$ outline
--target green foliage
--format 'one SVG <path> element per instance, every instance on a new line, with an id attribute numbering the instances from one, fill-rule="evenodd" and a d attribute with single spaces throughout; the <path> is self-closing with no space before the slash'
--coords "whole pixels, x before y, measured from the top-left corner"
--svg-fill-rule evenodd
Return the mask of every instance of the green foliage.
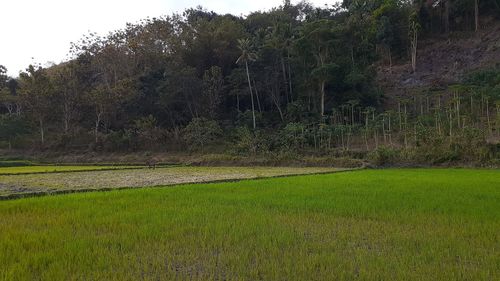
<path id="1" fill-rule="evenodd" d="M 246 17 L 219 14 L 200 8 L 188 9 L 182 14 L 142 20 L 102 37 L 92 32 L 71 46 L 72 60 L 47 68 L 31 65 L 17 80 L 7 77 L 5 68 L 0 67 L 0 114 L 16 115 L 38 129 L 18 136 L 13 146 L 28 148 L 41 148 L 34 140 L 39 134 L 41 142 L 49 140 L 43 148 L 52 150 L 91 149 L 98 151 L 185 151 L 186 147 L 204 152 L 206 146 L 211 144 L 208 153 L 220 153 L 221 149 L 243 154 L 285 155 L 292 150 L 294 155 L 337 156 L 363 155 L 380 147 L 401 150 L 401 161 L 424 163 L 492 162 L 496 156 L 488 147 L 497 143 L 500 130 L 500 78 L 498 69 L 481 70 L 469 76 L 465 80 L 437 93 L 419 89 L 402 100 L 384 97 L 382 79 L 376 79 L 378 70 L 385 67 L 381 59 L 410 60 L 416 72 L 418 41 L 447 26 L 452 30 L 468 30 L 466 21 L 473 17 L 464 9 L 472 4 L 464 1 L 432 3 L 385 0 L 370 1 L 346 0 L 340 5 L 317 8 L 303 2 L 296 4 L 286 1 L 280 6 L 268 11 L 252 13 Z M 480 2 L 480 16 L 492 9 L 491 3 Z M 381 152 L 375 151 L 374 158 L 386 162 Z M 450 8 L 448 20 L 444 19 L 444 7 Z M 7 146 L 5 129 L 1 146 Z M 469 150 L 475 146 L 480 152 Z"/>
<path id="2" fill-rule="evenodd" d="M 17 138 L 27 134 L 31 132 L 30 127 L 26 120 L 19 116 L 15 115 L 9 115 L 0 115 L 0 140 L 6 141 L 10 148 L 13 141 Z"/>
<path id="3" fill-rule="evenodd" d="M 245 126 L 241 127 L 237 127 L 234 134 L 235 142 L 234 147 L 238 153 L 249 154 L 254 155 L 258 153 L 264 153 L 268 152 L 271 144 L 271 140 L 269 138 L 268 132 L 261 130 L 250 130 L 248 127 Z"/>
<path id="4" fill-rule="evenodd" d="M 144 148 L 150 148 L 156 145 L 160 138 L 160 131 L 157 126 L 157 122 L 155 118 L 151 115 L 139 119 L 134 121 L 134 127 L 133 125 L 134 130 L 137 135 L 137 140 L 140 146 Z"/>
<path id="5" fill-rule="evenodd" d="M 379 147 L 368 154 L 368 159 L 377 166 L 384 166 L 398 163 L 401 159 L 401 155 L 399 150 L 393 148 L 382 146 Z"/>
<path id="6" fill-rule="evenodd" d="M 306 138 L 306 126 L 301 123 L 289 123 L 280 131 L 280 140 L 282 149 L 289 150 L 295 150 L 301 149 L 305 146 Z"/>
<path id="7" fill-rule="evenodd" d="M 204 119 L 205 118 L 194 118 L 183 130 L 182 134 L 186 142 L 192 150 L 199 150 L 203 151 L 205 146 L 212 143 L 222 134 L 222 130 L 216 121 Z"/>
<path id="8" fill-rule="evenodd" d="M 102 141 L 103 148 L 106 151 L 134 151 L 137 147 L 134 136 L 134 132 L 129 129 L 124 129 L 126 130 L 110 131 L 108 134 L 107 133 Z M 97 151 L 100 147 L 96 147 Z"/>

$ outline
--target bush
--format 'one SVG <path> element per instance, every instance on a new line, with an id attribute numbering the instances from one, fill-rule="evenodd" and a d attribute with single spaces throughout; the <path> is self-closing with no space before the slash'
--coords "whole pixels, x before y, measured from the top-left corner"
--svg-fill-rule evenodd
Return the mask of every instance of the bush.
<path id="1" fill-rule="evenodd" d="M 280 144 L 282 148 L 287 150 L 292 149 L 302 149 L 306 140 L 305 133 L 306 135 L 306 126 L 301 123 L 288 123 L 280 132 Z"/>
<path id="2" fill-rule="evenodd" d="M 381 146 L 376 149 L 370 153 L 368 154 L 368 158 L 374 165 L 379 166 L 383 166 L 397 163 L 401 158 L 401 152 L 398 150 L 392 148 L 384 147 L 386 146 Z"/>
<path id="3" fill-rule="evenodd" d="M 266 132 L 258 130 L 252 131 L 246 127 L 238 127 L 235 133 L 236 141 L 234 146 L 238 154 L 239 153 L 249 154 L 255 155 L 261 152 L 269 152 L 271 145 L 271 140 Z"/>
<path id="4" fill-rule="evenodd" d="M 134 121 L 134 127 L 133 125 L 134 130 L 137 135 L 137 142 L 139 147 L 145 147 L 149 148 L 155 146 L 158 142 L 161 136 L 161 132 L 156 125 L 156 119 L 152 115 L 148 115 L 150 116 L 140 118 Z"/>
<path id="5" fill-rule="evenodd" d="M 200 148 L 202 152 L 207 144 L 213 143 L 222 133 L 221 129 L 217 122 L 212 120 L 208 120 L 204 118 L 194 118 L 182 131 L 183 138 L 189 146 L 191 150 L 196 150 Z"/>
<path id="6" fill-rule="evenodd" d="M 105 136 L 103 143 L 104 150 L 109 151 L 126 151 L 135 150 L 136 146 L 134 141 L 135 139 L 133 132 L 130 130 L 121 130 L 119 131 L 113 131 Z"/>

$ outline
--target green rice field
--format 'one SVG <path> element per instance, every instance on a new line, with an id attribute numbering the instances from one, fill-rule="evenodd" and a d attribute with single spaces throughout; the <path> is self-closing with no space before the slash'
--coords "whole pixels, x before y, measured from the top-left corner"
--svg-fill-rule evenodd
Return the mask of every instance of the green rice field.
<path id="1" fill-rule="evenodd" d="M 500 280 L 500 171 L 464 169 L 389 169 L 353 171 L 329 174 L 296 176 L 221 183 L 195 184 L 164 187 L 93 192 L 0 201 L 0 280 Z"/>

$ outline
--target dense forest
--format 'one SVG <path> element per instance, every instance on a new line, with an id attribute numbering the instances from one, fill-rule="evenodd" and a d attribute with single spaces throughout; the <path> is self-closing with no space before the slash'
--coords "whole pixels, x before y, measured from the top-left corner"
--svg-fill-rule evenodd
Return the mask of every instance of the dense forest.
<path id="1" fill-rule="evenodd" d="M 0 65 L 0 146 L 6 150 L 33 150 L 114 152 L 151 151 L 189 151 L 195 153 L 223 153 L 235 155 L 271 155 L 275 157 L 296 157 L 300 155 L 369 158 L 380 164 L 404 161 L 435 164 L 458 161 L 464 163 L 500 163 L 500 68 L 494 66 L 469 73 L 459 82 L 441 89 L 427 89 L 418 94 L 395 98 L 388 95 L 376 79 L 379 67 L 392 72 L 394 64 L 406 64 L 414 74 L 419 72 L 419 42 L 427 39 L 459 32 L 472 37 L 483 28 L 482 22 L 496 22 L 500 17 L 500 0 L 434 0 L 422 1 L 378 0 L 346 0 L 334 5 L 317 8 L 304 1 L 293 5 L 287 0 L 280 7 L 264 12 L 254 12 L 244 17 L 217 14 L 199 7 L 186 10 L 181 14 L 145 19 L 104 36 L 92 33 L 73 43 L 70 52 L 72 60 L 48 67 L 32 64 L 16 78 L 7 77 L 5 68 Z"/>

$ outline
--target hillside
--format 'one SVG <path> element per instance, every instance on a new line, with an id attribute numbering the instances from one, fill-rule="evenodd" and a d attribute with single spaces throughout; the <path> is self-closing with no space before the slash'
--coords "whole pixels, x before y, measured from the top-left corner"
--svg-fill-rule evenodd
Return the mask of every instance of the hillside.
<path id="1" fill-rule="evenodd" d="M 417 72 L 413 73 L 409 61 L 399 61 L 390 69 L 385 65 L 379 67 L 377 80 L 384 90 L 389 105 L 397 99 L 408 97 L 422 91 L 433 90 L 446 90 L 447 86 L 461 81 L 467 73 L 492 67 L 500 63 L 500 24 L 497 20 L 486 21 L 484 28 L 477 33 L 471 32 L 455 32 L 448 35 L 442 35 L 425 38 L 420 41 L 417 56 Z"/>

